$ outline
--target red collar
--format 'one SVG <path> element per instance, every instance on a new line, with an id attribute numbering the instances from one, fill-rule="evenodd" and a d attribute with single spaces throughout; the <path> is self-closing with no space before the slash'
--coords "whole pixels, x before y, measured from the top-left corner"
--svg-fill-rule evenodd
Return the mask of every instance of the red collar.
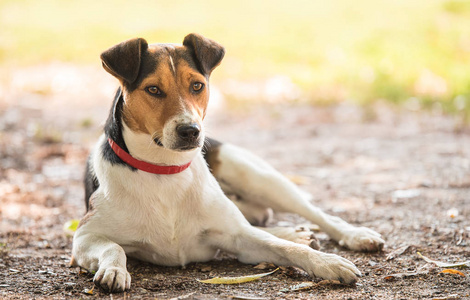
<path id="1" fill-rule="evenodd" d="M 115 142 L 110 138 L 108 138 L 108 142 L 115 154 L 122 160 L 129 165 L 137 169 L 150 173 L 167 175 L 179 173 L 187 169 L 190 165 L 191 161 L 185 165 L 177 166 L 164 166 L 152 164 L 147 162 L 136 159 L 124 150 Z"/>

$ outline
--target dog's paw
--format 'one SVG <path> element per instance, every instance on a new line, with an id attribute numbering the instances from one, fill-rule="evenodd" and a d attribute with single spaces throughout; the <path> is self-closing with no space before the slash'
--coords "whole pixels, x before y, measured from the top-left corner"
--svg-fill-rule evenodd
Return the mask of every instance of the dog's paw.
<path id="1" fill-rule="evenodd" d="M 308 228 L 303 226 L 300 226 L 296 228 L 288 227 L 279 227 L 259 228 L 274 235 L 279 238 L 283 239 L 300 244 L 306 245 L 316 250 L 320 249 L 320 244 L 313 231 Z"/>
<path id="2" fill-rule="evenodd" d="M 322 253 L 317 251 L 311 254 L 310 260 L 312 264 L 312 268 L 307 268 L 306 270 L 311 276 L 315 277 L 319 277 L 328 280 L 337 280 L 342 283 L 349 284 L 353 284 L 357 282 L 358 277 L 360 277 L 361 273 L 356 267 L 353 263 L 346 259 L 334 254 Z"/>
<path id="3" fill-rule="evenodd" d="M 100 287 L 104 290 L 111 293 L 122 292 L 127 289 L 130 289 L 131 279 L 130 275 L 125 268 L 117 267 L 110 267 L 108 268 L 100 268 L 96 273 L 93 280 L 95 285 Z"/>
<path id="4" fill-rule="evenodd" d="M 316 250 L 320 250 L 320 243 L 318 239 L 316 237 L 313 231 L 306 227 L 301 226 L 295 228 L 295 232 L 292 233 L 292 237 L 291 241 L 301 244 L 304 244 Z"/>
<path id="5" fill-rule="evenodd" d="M 343 246 L 355 251 L 365 251 L 369 252 L 380 251 L 382 250 L 385 243 L 380 234 L 368 228 L 364 227 L 353 227 L 344 231 L 343 232 L 342 238 L 338 241 L 339 245 Z"/>

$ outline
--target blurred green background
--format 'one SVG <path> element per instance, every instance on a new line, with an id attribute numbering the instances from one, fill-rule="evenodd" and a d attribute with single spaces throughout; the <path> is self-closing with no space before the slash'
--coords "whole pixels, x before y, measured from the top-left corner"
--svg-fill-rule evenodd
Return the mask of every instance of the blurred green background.
<path id="1" fill-rule="evenodd" d="M 223 44 L 227 51 L 225 61 L 214 74 L 214 80 L 231 79 L 241 82 L 262 82 L 278 77 L 267 87 L 274 90 L 282 89 L 286 81 L 300 91 L 291 96 L 316 103 L 332 103 L 347 101 L 367 104 L 379 99 L 401 104 L 409 104 L 438 111 L 464 115 L 468 119 L 470 109 L 470 1 L 452 0 L 405 0 L 383 1 L 378 0 L 282 1 L 220 1 L 215 0 L 195 1 L 174 0 L 170 1 L 80 0 L 0 0 L 0 68 L 7 69 L 59 61 L 88 65 L 100 65 L 98 57 L 101 51 L 125 39 L 138 36 L 146 38 L 150 42 L 165 42 L 180 43 L 188 32 L 198 32 Z M 251 97 L 240 84 L 237 93 L 240 97 Z"/>

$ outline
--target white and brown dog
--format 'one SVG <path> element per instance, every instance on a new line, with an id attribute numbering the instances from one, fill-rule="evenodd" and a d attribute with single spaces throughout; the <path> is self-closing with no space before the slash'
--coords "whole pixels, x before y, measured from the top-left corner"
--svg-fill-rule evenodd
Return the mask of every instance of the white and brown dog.
<path id="1" fill-rule="evenodd" d="M 307 232 L 297 232 L 292 229 L 260 228 L 251 225 L 263 225 L 268 218 L 270 210 L 295 213 L 316 224 L 340 245 L 359 251 L 379 251 L 384 243 L 379 234 L 367 228 L 352 226 L 339 218 L 327 215 L 310 203 L 303 192 L 264 161 L 250 153 L 233 145 L 223 144 L 205 137 L 203 124 L 209 97 L 209 75 L 224 57 L 224 48 L 215 42 L 196 34 L 190 34 L 183 40 L 183 45 L 161 44 L 148 45 L 144 38 L 132 39 L 114 46 L 101 55 L 103 68 L 121 81 L 101 138 L 89 159 L 85 178 L 87 211 L 74 236 L 72 264 L 95 272 L 94 283 L 111 292 L 119 292 L 130 288 L 131 278 L 126 268 L 126 255 L 160 265 L 175 266 L 211 260 L 219 249 L 235 254 L 241 262 L 253 264 L 265 261 L 280 265 L 297 266 L 313 276 L 337 280 L 349 284 L 356 282 L 360 272 L 351 262 L 336 255 L 317 251 L 314 238 Z M 232 202 L 225 194 L 234 194 L 243 201 Z"/>

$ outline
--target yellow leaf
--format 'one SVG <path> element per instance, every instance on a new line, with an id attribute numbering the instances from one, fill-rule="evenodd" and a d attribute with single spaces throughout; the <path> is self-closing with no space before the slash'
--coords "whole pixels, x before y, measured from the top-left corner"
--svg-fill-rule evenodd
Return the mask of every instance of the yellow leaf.
<path id="1" fill-rule="evenodd" d="M 457 274 L 461 276 L 465 276 L 463 277 L 467 276 L 462 272 L 454 269 L 446 269 L 440 272 L 441 273 L 456 274 Z"/>
<path id="2" fill-rule="evenodd" d="M 198 280 L 199 282 L 213 284 L 236 284 L 248 282 L 253 281 L 268 275 L 272 274 L 278 270 L 280 269 L 278 268 L 273 271 L 266 273 L 245 276 L 235 277 L 216 277 L 211 279 L 203 280 Z"/>
<path id="3" fill-rule="evenodd" d="M 454 264 L 439 261 L 433 260 L 425 256 L 424 256 L 419 252 L 417 252 L 418 255 L 427 262 L 430 263 L 432 263 L 440 267 L 448 268 L 464 266 L 470 267 L 470 261 L 461 262 L 457 263 L 452 263 Z"/>
<path id="4" fill-rule="evenodd" d="M 63 229 L 66 233 L 72 233 L 72 234 L 77 230 L 80 220 L 76 219 L 73 219 L 68 221 L 64 224 Z"/>

